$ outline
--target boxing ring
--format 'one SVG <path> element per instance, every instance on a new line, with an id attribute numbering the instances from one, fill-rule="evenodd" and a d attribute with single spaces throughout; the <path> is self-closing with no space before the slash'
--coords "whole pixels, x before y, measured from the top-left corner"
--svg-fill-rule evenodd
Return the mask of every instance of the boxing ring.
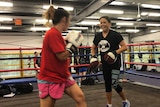
<path id="1" fill-rule="evenodd" d="M 160 63 L 149 63 L 145 60 L 143 59 L 143 55 L 139 59 L 138 55 L 139 53 L 147 55 L 148 54 L 149 54 L 151 58 L 158 57 L 153 54 L 159 55 L 160 50 L 158 47 L 158 51 L 154 52 L 153 51 L 145 52 L 148 48 L 148 46 L 156 45 L 160 45 L 160 42 L 155 42 L 157 43 L 150 43 L 132 44 L 128 44 L 128 47 L 134 47 L 134 49 L 131 48 L 122 54 L 123 69 L 121 71 L 121 84 L 125 89 L 127 93 L 128 99 L 130 99 L 132 107 L 139 107 L 135 104 L 139 104 L 142 107 L 148 107 L 152 106 L 150 105 L 151 103 L 153 107 L 159 107 L 159 100 L 157 99 L 159 96 L 160 87 L 159 82 L 160 77 L 160 73 L 158 72 L 155 73 L 146 71 L 143 72 L 138 70 L 134 68 L 134 65 L 137 65 L 137 69 L 140 66 L 146 65 L 150 67 L 160 67 Z M 0 60 L 1 64 L 0 73 L 0 77 L 4 80 L 0 81 L 0 85 L 11 84 L 28 83 L 32 83 L 36 86 L 33 88 L 35 88 L 33 92 L 25 95 L 26 94 L 19 96 L 15 96 L 11 99 L 9 103 L 4 103 L 8 100 L 0 97 L 0 102 L 2 107 L 8 107 L 13 106 L 20 107 L 26 107 L 30 106 L 35 107 L 39 106 L 38 90 L 36 84 L 37 80 L 35 77 L 35 71 L 38 70 L 33 67 L 33 62 L 34 54 L 33 56 L 34 51 L 38 51 L 39 53 L 41 52 L 41 48 L 10 48 L 6 49 L 0 49 L 0 56 L 1 54 Z M 94 85 L 82 85 L 81 89 L 82 88 L 86 96 L 87 104 L 88 102 L 88 107 L 101 107 L 105 105 L 104 86 L 104 84 L 101 84 L 97 83 Z M 65 94 L 63 99 L 57 102 L 57 107 L 62 107 L 66 105 L 70 105 L 70 107 L 74 107 L 74 103 L 73 103 L 72 99 L 68 98 Z M 102 76 L 102 73 L 92 74 L 86 74 L 85 76 L 81 76 L 75 75 L 73 72 L 73 78 L 89 77 Z M 116 99 L 117 94 L 113 91 L 113 103 L 117 106 L 121 106 L 120 99 Z M 68 68 L 84 67 L 88 67 L 90 66 L 89 61 L 85 64 L 81 64 L 75 65 L 71 64 Z M 90 53 L 86 54 L 79 54 L 79 56 L 87 56 L 89 60 L 91 56 Z M 10 77 L 5 76 L 9 73 L 13 74 L 13 76 L 8 76 Z M 139 49 L 141 45 L 143 47 L 142 52 Z M 80 48 L 87 48 L 89 52 L 89 47 L 85 47 L 78 47 Z M 134 59 L 138 58 L 138 62 L 137 60 L 133 60 L 133 53 L 134 55 Z M 28 66 L 28 61 L 32 65 Z M 8 60 L 11 61 L 9 64 L 7 62 Z M 148 99 L 143 100 L 146 96 Z M 140 96 L 139 93 L 144 93 Z M 152 104 L 153 98 L 155 103 L 153 103 Z M 151 92 L 153 93 L 149 95 L 150 91 Z M 74 58 L 74 55 L 70 56 Z M 144 87 L 144 83 L 146 87 Z"/>

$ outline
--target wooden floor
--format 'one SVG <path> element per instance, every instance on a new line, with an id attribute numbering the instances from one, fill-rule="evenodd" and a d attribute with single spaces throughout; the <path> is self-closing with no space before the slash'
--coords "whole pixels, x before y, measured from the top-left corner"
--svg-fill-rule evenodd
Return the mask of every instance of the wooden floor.
<path id="1" fill-rule="evenodd" d="M 157 89 L 141 86 L 129 83 L 121 83 L 121 84 L 125 90 L 126 95 L 128 99 L 129 99 L 131 103 L 131 107 L 160 107 L 160 89 Z M 4 98 L 0 97 L 0 107 L 39 107 L 39 104 L 38 91 L 35 91 L 29 94 L 17 95 L 16 95 L 12 98 Z M 98 84 L 96 85 L 86 86 L 82 86 L 82 88 L 85 94 L 88 106 L 89 107 L 105 107 L 106 102 L 105 101 L 104 84 Z M 64 95 L 62 99 L 57 101 L 56 106 L 57 107 L 75 107 L 75 103 L 74 102 L 71 98 L 66 95 Z M 121 104 L 121 100 L 117 93 L 114 90 L 113 93 L 113 107 L 122 107 Z"/>

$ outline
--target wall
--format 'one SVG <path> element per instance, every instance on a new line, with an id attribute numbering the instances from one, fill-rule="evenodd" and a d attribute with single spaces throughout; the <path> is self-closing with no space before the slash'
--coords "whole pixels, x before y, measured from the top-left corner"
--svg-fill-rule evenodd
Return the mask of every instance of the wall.
<path id="1" fill-rule="evenodd" d="M 155 40 L 153 41 L 157 42 L 155 41 L 160 42 L 160 32 L 156 32 L 158 33 L 155 33 L 144 35 L 139 36 L 135 37 L 132 38 L 132 42 L 137 43 L 138 42 L 142 42 L 150 40 Z"/>

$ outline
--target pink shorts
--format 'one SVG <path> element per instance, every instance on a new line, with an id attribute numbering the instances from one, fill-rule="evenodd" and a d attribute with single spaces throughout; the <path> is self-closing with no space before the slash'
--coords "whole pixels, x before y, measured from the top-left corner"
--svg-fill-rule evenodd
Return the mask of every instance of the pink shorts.
<path id="1" fill-rule="evenodd" d="M 54 99 L 61 99 L 63 95 L 65 88 L 69 87 L 76 83 L 75 80 L 71 80 L 69 78 L 66 82 L 58 84 L 56 83 L 46 81 L 42 80 L 38 80 L 39 95 L 40 98 L 42 99 L 49 95 Z"/>

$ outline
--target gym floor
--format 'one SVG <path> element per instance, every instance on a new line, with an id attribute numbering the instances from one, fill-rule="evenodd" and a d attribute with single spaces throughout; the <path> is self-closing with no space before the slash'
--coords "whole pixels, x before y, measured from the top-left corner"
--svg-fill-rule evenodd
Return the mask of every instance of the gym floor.
<path id="1" fill-rule="evenodd" d="M 125 90 L 126 95 L 130 101 L 131 103 L 131 107 L 160 107 L 160 89 L 158 89 L 142 86 L 130 83 L 124 82 L 126 83 L 121 83 L 121 84 Z M 4 98 L 0 97 L 0 107 L 39 107 L 39 104 L 38 91 L 33 91 L 33 92 L 28 94 L 16 95 L 12 98 Z M 104 88 L 104 84 L 98 84 L 94 85 L 90 85 L 88 86 L 84 85 L 81 87 L 85 94 L 88 106 L 89 107 L 105 107 L 105 97 Z M 70 97 L 64 94 L 63 98 L 62 99 L 57 101 L 56 103 L 56 107 L 67 107 L 65 106 L 71 107 L 75 107 L 75 103 L 74 102 Z M 117 93 L 114 90 L 113 93 L 113 106 L 116 107 L 121 107 L 121 100 Z"/>

